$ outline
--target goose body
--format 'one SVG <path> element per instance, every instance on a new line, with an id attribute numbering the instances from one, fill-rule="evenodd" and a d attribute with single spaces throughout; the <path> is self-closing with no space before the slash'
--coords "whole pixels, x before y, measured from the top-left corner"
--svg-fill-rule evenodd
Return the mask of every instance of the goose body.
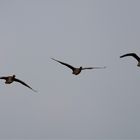
<path id="1" fill-rule="evenodd" d="M 82 69 L 82 67 L 78 68 L 74 68 L 72 74 L 77 75 L 81 73 Z"/>
<path id="2" fill-rule="evenodd" d="M 5 79 L 5 84 L 10 84 L 14 81 L 15 75 L 11 76 L 5 77 L 1 77 L 1 79 Z"/>

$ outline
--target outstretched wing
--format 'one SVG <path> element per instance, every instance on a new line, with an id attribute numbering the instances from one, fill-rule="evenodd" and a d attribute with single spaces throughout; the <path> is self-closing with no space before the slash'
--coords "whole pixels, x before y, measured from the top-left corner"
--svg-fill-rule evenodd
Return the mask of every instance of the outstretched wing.
<path id="1" fill-rule="evenodd" d="M 133 57 L 138 61 L 140 61 L 140 59 L 138 55 L 134 53 L 127 53 L 129 54 L 125 54 L 119 57 L 122 58 L 128 56 L 132 56 Z"/>
<path id="2" fill-rule="evenodd" d="M 60 61 L 53 58 L 51 58 L 51 59 L 60 63 L 63 65 L 67 66 L 68 67 L 73 70 L 76 69 L 74 67 L 66 63 Z"/>
<path id="3" fill-rule="evenodd" d="M 107 68 L 105 66 L 103 67 L 88 67 L 82 68 L 82 70 L 91 69 L 102 69 Z"/>
<path id="4" fill-rule="evenodd" d="M 35 92 L 38 92 L 32 88 L 24 82 L 20 80 L 15 78 L 14 81 L 17 82 L 18 82 L 29 88 Z"/>
<path id="5" fill-rule="evenodd" d="M 8 78 L 6 77 L 0 77 L 0 79 L 2 79 L 6 80 Z"/>

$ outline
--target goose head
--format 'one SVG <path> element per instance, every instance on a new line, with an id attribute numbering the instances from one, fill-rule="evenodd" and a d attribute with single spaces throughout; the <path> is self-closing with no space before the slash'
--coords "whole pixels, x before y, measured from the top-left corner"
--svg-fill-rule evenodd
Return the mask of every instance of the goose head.
<path id="1" fill-rule="evenodd" d="M 79 69 L 82 70 L 82 66 L 81 65 Z"/>

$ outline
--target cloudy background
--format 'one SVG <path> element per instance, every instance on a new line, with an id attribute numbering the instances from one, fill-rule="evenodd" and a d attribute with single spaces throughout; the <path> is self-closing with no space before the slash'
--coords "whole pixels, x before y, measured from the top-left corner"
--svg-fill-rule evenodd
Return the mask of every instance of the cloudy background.
<path id="1" fill-rule="evenodd" d="M 39 139 L 43 138 L 48 139 L 66 138 L 75 139 L 110 139 L 140 139 L 140 94 L 139 90 L 140 76 L 140 70 L 137 66 L 136 60 L 130 57 L 120 59 L 119 56 L 129 52 L 134 52 L 140 55 L 140 0 L 45 0 L 0 0 L 0 75 L 5 76 L 14 74 L 21 79 L 40 92 L 36 93 L 18 83 L 14 83 L 10 85 L 5 85 L 3 80 L 0 81 L 0 139 L 9 138 L 28 138 Z M 68 63 L 74 66 L 108 66 L 103 70 L 97 70 L 83 71 L 80 75 L 76 76 L 71 74 L 71 70 L 61 65 L 50 59 L 52 57 Z"/>

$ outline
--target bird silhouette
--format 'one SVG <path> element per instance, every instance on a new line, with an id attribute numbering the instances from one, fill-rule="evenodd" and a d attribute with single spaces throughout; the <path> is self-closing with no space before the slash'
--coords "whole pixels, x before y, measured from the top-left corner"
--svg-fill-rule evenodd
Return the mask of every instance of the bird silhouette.
<path id="1" fill-rule="evenodd" d="M 134 57 L 138 62 L 137 66 L 140 67 L 140 58 L 137 54 L 133 53 L 129 53 L 125 54 L 119 57 L 121 58 L 125 57 L 130 56 Z"/>
<path id="2" fill-rule="evenodd" d="M 107 67 L 85 67 L 83 68 L 82 66 L 78 68 L 72 66 L 68 64 L 53 58 L 50 58 L 53 60 L 61 64 L 66 66 L 72 70 L 72 74 L 76 75 L 80 74 L 82 70 L 83 70 L 90 69 L 88 70 L 93 69 L 103 69 Z"/>
<path id="3" fill-rule="evenodd" d="M 10 84 L 14 82 L 14 81 L 17 82 L 18 82 L 25 86 L 29 88 L 35 92 L 38 92 L 32 88 L 24 82 L 14 77 L 17 77 L 14 75 L 11 76 L 6 76 L 0 77 L 0 79 L 4 79 L 5 80 L 5 84 Z"/>

